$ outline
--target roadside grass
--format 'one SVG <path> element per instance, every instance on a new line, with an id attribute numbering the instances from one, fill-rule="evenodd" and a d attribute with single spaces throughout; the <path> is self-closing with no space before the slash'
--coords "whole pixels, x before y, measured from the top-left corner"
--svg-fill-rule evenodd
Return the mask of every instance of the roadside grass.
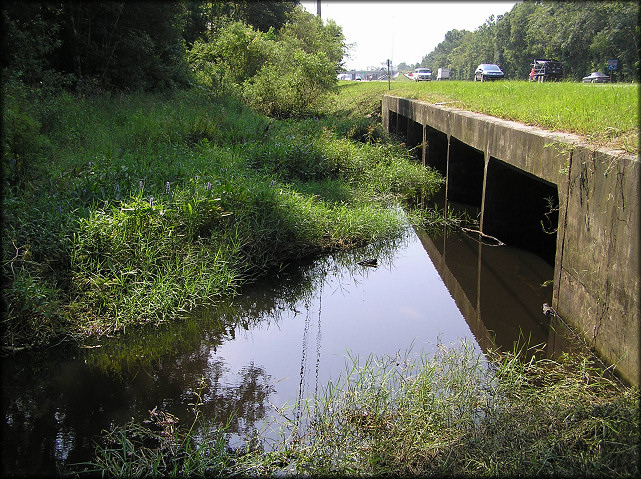
<path id="1" fill-rule="evenodd" d="M 153 95 L 136 93 L 79 98 L 63 93 L 33 102 L 27 101 L 29 94 L 14 89 L 5 99 L 5 117 L 11 125 L 5 133 L 3 226 L 3 275 L 6 312 L 2 325 L 2 344 L 9 349 L 49 345 L 59 340 L 114 333 L 134 324 L 172 320 L 197 307 L 240 292 L 240 288 L 278 265 L 309 255 L 359 245 L 400 234 L 407 222 L 395 207 L 400 202 L 411 202 L 414 195 L 431 195 L 443 182 L 436 173 L 412 162 L 403 147 L 382 141 L 346 140 L 336 131 L 329 115 L 323 120 L 276 121 L 252 112 L 238 101 L 195 88 L 189 91 Z M 350 128 L 344 119 L 339 128 Z"/>
<path id="2" fill-rule="evenodd" d="M 216 429 L 197 415 L 187 432 L 171 420 L 171 429 L 161 438 L 158 434 L 158 413 L 153 412 L 149 426 L 131 423 L 108 431 L 97 446 L 95 460 L 79 467 L 111 477 L 137 470 L 149 476 L 194 474 L 199 477 L 215 474 L 261 476 L 284 475 L 328 476 L 344 475 L 457 476 L 556 476 L 633 477 L 639 474 L 639 389 L 623 386 L 581 353 L 565 354 L 555 360 L 534 358 L 535 348 L 516 347 L 512 352 L 492 352 L 486 357 L 466 343 L 453 347 L 440 346 L 434 356 L 408 354 L 385 357 L 352 358 L 344 376 L 327 384 L 322 393 L 308 403 L 309 428 L 298 430 L 298 424 L 282 424 L 289 432 L 281 444 L 267 452 L 255 444 L 236 450 L 227 449 L 225 427 Z"/>
<path id="3" fill-rule="evenodd" d="M 409 82 L 400 80 L 391 82 L 391 91 L 387 82 L 340 82 L 341 95 L 336 99 L 346 110 L 352 107 L 358 109 L 360 105 L 369 104 L 372 111 L 371 103 L 386 94 L 417 99 L 432 103 L 441 103 L 446 107 L 474 111 L 550 130 L 574 133 L 584 138 L 586 142 L 598 146 L 624 150 L 629 153 L 639 154 L 639 84 L 586 84 L 571 82 L 532 83 L 525 81 L 500 81 L 479 83 L 458 81 Z"/>

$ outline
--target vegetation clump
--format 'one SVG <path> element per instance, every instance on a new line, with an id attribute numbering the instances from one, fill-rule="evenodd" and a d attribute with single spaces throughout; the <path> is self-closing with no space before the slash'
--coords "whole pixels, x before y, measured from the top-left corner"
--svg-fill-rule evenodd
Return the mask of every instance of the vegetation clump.
<path id="1" fill-rule="evenodd" d="M 515 475 L 633 475 L 638 472 L 638 390 L 622 387 L 580 355 L 565 355 L 557 360 L 527 358 L 528 351 L 489 354 L 490 362 L 477 352 L 465 346 L 458 349 L 442 349 L 433 358 L 401 362 L 396 358 L 370 358 L 362 365 L 355 362 L 354 370 L 338 385 L 328 387 L 312 429 L 301 469 L 324 473 L 343 472 L 365 474 L 510 476 Z"/>

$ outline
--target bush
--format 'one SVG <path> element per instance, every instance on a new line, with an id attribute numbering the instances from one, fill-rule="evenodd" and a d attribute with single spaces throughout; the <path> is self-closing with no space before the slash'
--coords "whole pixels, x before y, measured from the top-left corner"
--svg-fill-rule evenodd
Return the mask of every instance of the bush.
<path id="1" fill-rule="evenodd" d="M 336 90 L 337 82 L 336 73 L 340 66 L 345 48 L 341 29 L 332 22 L 325 26 L 312 15 L 297 9 L 287 25 L 276 34 L 272 29 L 265 33 L 257 31 L 246 25 L 238 22 L 228 24 L 207 40 L 197 40 L 187 56 L 197 78 L 208 87 L 237 92 L 256 110 L 268 115 L 281 118 L 303 116 L 326 94 Z"/>
<path id="2" fill-rule="evenodd" d="M 299 117 L 310 111 L 324 94 L 335 90 L 336 83 L 335 76 L 335 67 L 323 52 L 309 54 L 302 51 L 295 51 L 291 60 L 291 64 L 287 65 L 287 58 L 284 51 L 282 56 L 285 60 L 264 66 L 252 79 L 246 81 L 244 87 L 244 97 L 251 106 L 264 114 L 281 118 L 290 117 Z"/>

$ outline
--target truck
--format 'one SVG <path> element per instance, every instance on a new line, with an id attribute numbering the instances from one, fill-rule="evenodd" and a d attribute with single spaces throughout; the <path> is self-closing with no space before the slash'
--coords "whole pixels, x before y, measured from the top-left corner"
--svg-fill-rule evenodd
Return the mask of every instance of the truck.
<path id="1" fill-rule="evenodd" d="M 432 73 L 430 69 L 428 68 L 416 68 L 414 72 L 413 71 L 412 79 L 415 81 L 430 81 L 431 79 Z"/>
<path id="2" fill-rule="evenodd" d="M 446 80 L 450 78 L 450 72 L 448 68 L 438 68 L 437 73 L 437 80 Z"/>
<path id="3" fill-rule="evenodd" d="M 531 64 L 532 68 L 530 72 L 529 81 L 543 82 L 548 81 L 557 81 L 563 79 L 563 64 L 560 62 L 555 60 L 539 59 L 534 59 L 533 63 Z"/>

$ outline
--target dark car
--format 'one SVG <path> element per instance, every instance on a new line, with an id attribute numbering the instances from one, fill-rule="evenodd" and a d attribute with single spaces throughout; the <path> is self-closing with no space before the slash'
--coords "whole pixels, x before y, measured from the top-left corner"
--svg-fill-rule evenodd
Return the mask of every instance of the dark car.
<path id="1" fill-rule="evenodd" d="M 484 64 L 479 65 L 476 70 L 474 76 L 474 81 L 482 81 L 501 79 L 505 76 L 503 71 L 495 64 Z"/>
<path id="2" fill-rule="evenodd" d="M 610 82 L 610 77 L 601 72 L 592 72 L 591 74 L 585 77 L 584 76 L 582 82 L 587 83 L 606 83 Z"/>

